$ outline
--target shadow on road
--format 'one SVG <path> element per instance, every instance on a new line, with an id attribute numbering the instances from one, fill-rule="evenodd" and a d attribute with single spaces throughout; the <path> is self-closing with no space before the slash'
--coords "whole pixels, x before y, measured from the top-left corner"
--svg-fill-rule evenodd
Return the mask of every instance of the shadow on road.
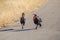
<path id="1" fill-rule="evenodd" d="M 35 28 L 31 28 L 33 29 L 28 29 L 16 30 L 12 31 L 15 32 L 24 31 L 35 30 Z"/>
<path id="2" fill-rule="evenodd" d="M 35 30 L 35 28 L 31 28 L 33 29 L 20 29 L 22 30 L 16 29 L 6 29 L 0 30 L 0 32 L 4 32 L 9 31 L 15 32 L 24 31 Z"/>
<path id="3" fill-rule="evenodd" d="M 13 29 L 3 29 L 1 30 L 0 31 L 0 32 L 9 31 L 15 30 Z"/>

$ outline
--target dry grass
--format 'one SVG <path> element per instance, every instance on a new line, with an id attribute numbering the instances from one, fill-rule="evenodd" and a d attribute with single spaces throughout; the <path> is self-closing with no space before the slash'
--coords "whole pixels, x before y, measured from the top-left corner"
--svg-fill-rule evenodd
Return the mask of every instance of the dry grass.
<path id="1" fill-rule="evenodd" d="M 19 16 L 20 17 L 22 12 L 26 13 L 24 14 L 29 14 L 31 11 L 40 6 L 47 1 L 45 0 L 0 0 L 0 26 L 1 28 L 4 24 L 5 26 L 10 24 L 17 20 L 18 18 L 19 20 Z"/>

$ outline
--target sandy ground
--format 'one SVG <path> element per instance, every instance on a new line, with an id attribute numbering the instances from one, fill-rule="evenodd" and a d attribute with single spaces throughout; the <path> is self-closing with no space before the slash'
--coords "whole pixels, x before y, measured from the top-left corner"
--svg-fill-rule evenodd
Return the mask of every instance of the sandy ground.
<path id="1" fill-rule="evenodd" d="M 21 25 L 19 24 L 19 20 L 15 23 L 11 25 L 10 26 L 3 29 L 0 29 L 0 40 L 60 40 L 60 0 L 49 0 L 47 4 L 46 2 L 45 6 L 44 4 L 42 8 L 39 8 L 39 9 L 32 12 L 31 13 L 29 16 L 26 16 L 26 25 L 24 26 L 24 30 L 21 30 Z M 42 27 L 37 29 L 38 30 L 34 30 L 35 26 L 33 23 L 32 18 L 33 15 L 31 14 L 35 13 L 41 17 L 43 22 L 42 23 Z"/>

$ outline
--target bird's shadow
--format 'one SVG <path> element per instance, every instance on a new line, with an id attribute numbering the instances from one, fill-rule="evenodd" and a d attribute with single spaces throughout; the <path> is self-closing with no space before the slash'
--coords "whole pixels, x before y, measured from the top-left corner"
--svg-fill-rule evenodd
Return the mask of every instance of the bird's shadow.
<path id="1" fill-rule="evenodd" d="M 4 32 L 8 31 L 17 32 L 24 31 L 35 30 L 35 28 L 31 28 L 33 29 L 19 29 L 21 30 L 17 29 L 6 29 L 0 30 L 0 32 Z"/>

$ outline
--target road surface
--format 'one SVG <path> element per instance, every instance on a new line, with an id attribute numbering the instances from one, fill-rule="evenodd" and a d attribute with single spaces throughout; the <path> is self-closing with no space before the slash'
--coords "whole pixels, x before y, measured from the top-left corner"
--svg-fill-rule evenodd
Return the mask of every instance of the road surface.
<path id="1" fill-rule="evenodd" d="M 48 2 L 44 5 L 42 5 L 44 6 L 40 8 L 37 10 L 32 11 L 34 12 L 30 12 L 32 13 L 27 16 L 26 17 L 26 25 L 24 26 L 24 30 L 21 29 L 21 25 L 19 24 L 19 20 L 13 24 L 8 27 L 1 29 L 0 30 L 0 40 L 60 40 L 60 0 L 48 0 Z M 33 23 L 32 19 L 33 13 L 35 13 L 41 17 L 43 22 L 42 23 L 42 27 L 41 27 L 36 30 L 34 30 L 35 26 Z"/>

